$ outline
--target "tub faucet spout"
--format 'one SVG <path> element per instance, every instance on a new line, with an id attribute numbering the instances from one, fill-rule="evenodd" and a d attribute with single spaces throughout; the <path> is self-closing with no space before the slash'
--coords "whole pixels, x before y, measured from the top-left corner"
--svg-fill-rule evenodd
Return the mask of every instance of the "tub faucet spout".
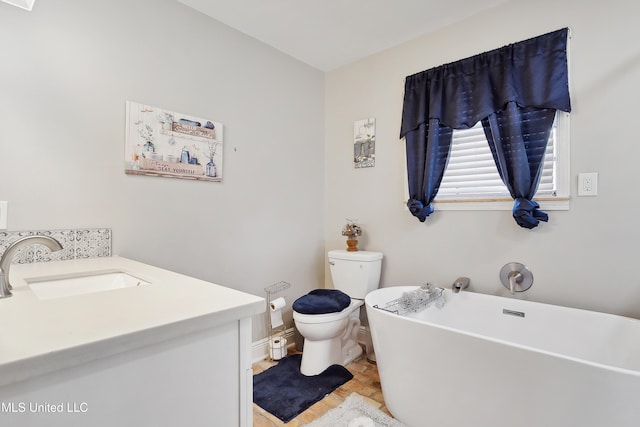
<path id="1" fill-rule="evenodd" d="M 456 293 L 469 287 L 470 281 L 471 280 L 467 277 L 458 277 L 460 278 L 456 279 L 452 285 L 452 288 L 451 288 L 454 293 Z"/>
<path id="2" fill-rule="evenodd" d="M 9 273 L 12 260 L 18 251 L 24 247 L 33 244 L 40 244 L 45 246 L 52 252 L 57 251 L 62 249 L 62 245 L 55 239 L 48 236 L 27 236 L 16 241 L 7 248 L 0 259 L 0 299 L 7 298 L 12 296 L 10 278 Z"/>

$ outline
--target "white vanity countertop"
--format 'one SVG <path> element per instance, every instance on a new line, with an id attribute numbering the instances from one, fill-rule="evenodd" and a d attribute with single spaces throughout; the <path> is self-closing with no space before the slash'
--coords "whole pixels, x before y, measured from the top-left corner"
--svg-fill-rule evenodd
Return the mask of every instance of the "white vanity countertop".
<path id="1" fill-rule="evenodd" d="M 28 264 L 13 264 L 10 270 L 13 296 L 0 301 L 0 386 L 23 380 L 31 377 L 195 332 L 226 324 L 264 312 L 266 307 L 263 298 L 117 256 L 100 258 Z M 123 271 L 151 283 L 146 285 L 53 299 L 39 299 L 30 288 L 27 281 L 32 278 L 107 271 Z"/>

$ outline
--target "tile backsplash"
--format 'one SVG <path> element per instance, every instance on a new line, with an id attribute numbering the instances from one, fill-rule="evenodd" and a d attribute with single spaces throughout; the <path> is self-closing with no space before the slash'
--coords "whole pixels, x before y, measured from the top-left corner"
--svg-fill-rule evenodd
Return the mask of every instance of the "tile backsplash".
<path id="1" fill-rule="evenodd" d="M 47 231 L 0 231 L 0 257 L 7 247 L 20 238 L 35 235 L 49 236 L 58 240 L 64 249 L 52 253 L 45 247 L 41 245 L 31 245 L 23 248 L 13 259 L 13 263 L 22 263 L 43 262 L 84 258 L 111 257 L 111 229 L 103 228 L 96 229 L 55 230 Z"/>

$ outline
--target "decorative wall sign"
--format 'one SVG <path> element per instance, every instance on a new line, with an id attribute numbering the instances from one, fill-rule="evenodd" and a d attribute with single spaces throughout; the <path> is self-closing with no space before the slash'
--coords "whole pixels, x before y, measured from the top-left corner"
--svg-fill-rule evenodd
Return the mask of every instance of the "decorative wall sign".
<path id="1" fill-rule="evenodd" d="M 126 111 L 125 173 L 129 174 L 157 176 L 218 182 L 222 180 L 223 124 L 217 122 L 133 102 L 127 100 Z"/>
<path id="2" fill-rule="evenodd" d="M 354 167 L 357 168 L 371 167 L 375 166 L 375 118 L 370 118 L 366 119 L 360 120 L 354 122 Z"/>

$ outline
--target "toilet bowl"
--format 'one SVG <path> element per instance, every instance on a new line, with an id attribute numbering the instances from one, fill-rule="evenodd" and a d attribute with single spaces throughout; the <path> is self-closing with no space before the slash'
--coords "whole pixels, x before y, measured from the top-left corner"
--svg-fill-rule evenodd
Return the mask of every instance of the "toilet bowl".
<path id="1" fill-rule="evenodd" d="M 359 314 L 359 308 L 363 305 L 363 301 L 353 299 L 348 307 L 337 313 L 319 314 L 304 314 L 294 311 L 293 316 L 297 329 L 304 338 L 304 349 L 301 364 L 301 372 L 305 375 L 317 375 L 333 364 L 343 365 L 349 363 L 361 354 L 362 350 L 354 337 L 350 336 L 354 330 L 356 334 L 360 325 Z M 346 358 L 343 349 L 347 347 L 351 350 Z M 352 341 L 351 345 L 346 341 Z M 355 318 L 351 315 L 357 314 Z"/>
<path id="2" fill-rule="evenodd" d="M 304 346 L 301 365 L 301 374 L 309 376 L 319 374 L 333 364 L 346 365 L 362 354 L 362 349 L 356 340 L 360 327 L 360 309 L 363 305 L 366 294 L 378 287 L 381 268 L 382 253 L 376 252 L 349 252 L 342 250 L 335 250 L 328 253 L 330 267 L 335 290 L 322 290 L 322 297 L 332 298 L 332 292 L 338 293 L 340 297 L 349 297 L 350 301 L 346 307 L 339 306 L 335 309 L 333 301 L 329 301 L 327 307 L 333 307 L 334 312 L 324 312 L 324 301 L 318 300 L 315 294 L 311 304 L 305 304 L 307 311 L 315 311 L 308 305 L 318 304 L 320 313 L 314 314 L 299 312 L 299 302 L 309 301 L 309 296 L 319 291 L 313 291 L 297 300 L 294 304 L 293 318 L 298 331 L 304 338 Z"/>

